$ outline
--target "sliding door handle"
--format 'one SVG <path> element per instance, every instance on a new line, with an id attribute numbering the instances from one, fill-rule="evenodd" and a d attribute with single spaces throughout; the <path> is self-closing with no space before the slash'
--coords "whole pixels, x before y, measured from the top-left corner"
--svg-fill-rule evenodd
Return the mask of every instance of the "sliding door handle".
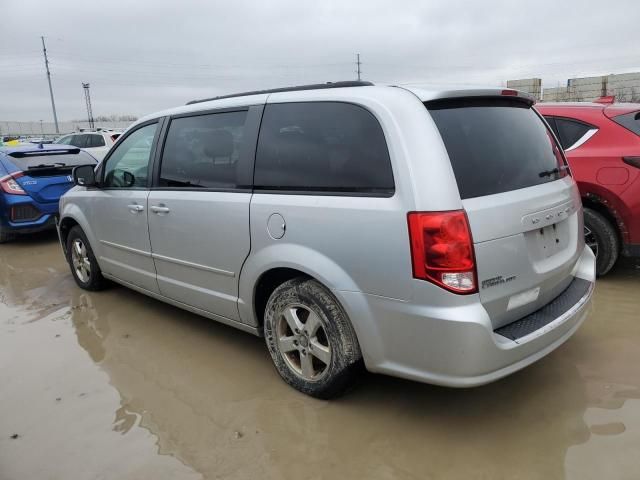
<path id="1" fill-rule="evenodd" d="M 166 207 L 162 206 L 152 206 L 150 207 L 151 211 L 152 211 L 157 214 L 166 214 L 170 212 L 170 209 Z"/>
<path id="2" fill-rule="evenodd" d="M 131 205 L 127 205 L 128 209 L 133 213 L 140 212 L 144 211 L 144 207 L 141 205 L 133 204 L 129 204 Z"/>

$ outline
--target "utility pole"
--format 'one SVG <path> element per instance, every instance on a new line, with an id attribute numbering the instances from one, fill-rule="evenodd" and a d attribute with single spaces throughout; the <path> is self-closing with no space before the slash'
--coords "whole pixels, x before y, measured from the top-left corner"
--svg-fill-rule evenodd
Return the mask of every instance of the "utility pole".
<path id="1" fill-rule="evenodd" d="M 91 101 L 90 96 L 90 83 L 82 83 L 84 90 L 86 105 L 89 124 L 89 128 L 94 130 L 95 126 L 92 111 Z"/>
<path id="2" fill-rule="evenodd" d="M 59 133 L 58 121 L 57 116 L 52 87 L 50 75 L 49 65 L 45 43 L 44 36 L 41 36 L 44 57 L 47 77 L 52 107 L 56 133 Z"/>
<path id="3" fill-rule="evenodd" d="M 360 58 L 360 54 L 358 52 L 357 55 L 357 59 L 356 63 L 357 67 L 357 80 L 360 81 L 361 79 L 361 70 L 360 66 L 361 66 Z"/>

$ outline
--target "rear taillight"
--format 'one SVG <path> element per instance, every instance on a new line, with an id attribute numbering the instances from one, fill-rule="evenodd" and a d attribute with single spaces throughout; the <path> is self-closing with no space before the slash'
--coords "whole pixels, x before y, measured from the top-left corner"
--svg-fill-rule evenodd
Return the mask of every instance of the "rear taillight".
<path id="1" fill-rule="evenodd" d="M 463 210 L 440 212 L 408 212 L 408 222 L 414 278 L 427 280 L 452 292 L 460 294 L 477 293 L 477 279 L 472 237 L 466 214 Z"/>
<path id="2" fill-rule="evenodd" d="M 5 193 L 19 195 L 26 195 L 26 193 L 20 185 L 18 184 L 17 179 L 24 175 L 22 172 L 18 172 L 0 178 L 0 187 Z"/>

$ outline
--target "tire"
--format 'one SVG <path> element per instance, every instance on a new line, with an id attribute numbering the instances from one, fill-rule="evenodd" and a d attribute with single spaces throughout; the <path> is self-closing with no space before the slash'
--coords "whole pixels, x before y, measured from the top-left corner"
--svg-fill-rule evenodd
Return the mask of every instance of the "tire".
<path id="1" fill-rule="evenodd" d="M 276 369 L 285 382 L 301 392 L 314 397 L 324 399 L 334 398 L 344 393 L 347 388 L 351 386 L 362 367 L 362 358 L 355 332 L 346 314 L 329 290 L 316 281 L 305 277 L 299 277 L 281 284 L 271 295 L 266 306 L 264 320 L 264 333 L 266 343 Z"/>
<path id="2" fill-rule="evenodd" d="M 608 273 L 617 261 L 619 254 L 619 242 L 617 232 L 613 225 L 601 214 L 591 209 L 585 207 L 584 212 L 585 242 L 593 250 L 596 257 L 596 272 L 597 276 L 602 276 Z"/>
<path id="3" fill-rule="evenodd" d="M 73 278 L 78 286 L 83 289 L 93 291 L 103 290 L 106 283 L 87 238 L 80 226 L 76 225 L 69 232 L 66 243 L 67 253 L 67 258 Z"/>
<path id="4" fill-rule="evenodd" d="M 9 242 L 9 241 L 13 239 L 13 236 L 8 232 L 1 227 L 0 228 L 0 244 Z"/>

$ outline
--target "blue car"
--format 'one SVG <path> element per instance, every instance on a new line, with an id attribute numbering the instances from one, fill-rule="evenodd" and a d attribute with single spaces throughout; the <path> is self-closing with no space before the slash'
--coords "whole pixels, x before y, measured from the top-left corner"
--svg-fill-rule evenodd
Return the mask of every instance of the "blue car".
<path id="1" fill-rule="evenodd" d="M 59 198 L 73 186 L 72 171 L 74 167 L 81 165 L 97 165 L 97 160 L 89 154 L 76 147 L 66 145 L 36 144 L 26 144 L 8 147 L 0 147 L 0 243 L 6 242 L 18 234 L 33 233 L 55 227 L 55 218 L 58 214 Z"/>

